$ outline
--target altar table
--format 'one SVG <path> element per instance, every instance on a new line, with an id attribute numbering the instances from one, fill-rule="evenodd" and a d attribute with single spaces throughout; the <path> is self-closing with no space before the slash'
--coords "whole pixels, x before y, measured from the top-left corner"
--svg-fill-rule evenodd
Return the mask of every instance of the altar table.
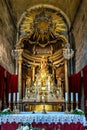
<path id="1" fill-rule="evenodd" d="M 0 118 L 1 130 L 15 130 L 17 129 L 19 124 L 23 124 L 22 125 L 27 123 L 28 124 L 32 124 L 33 127 L 42 129 L 43 127 L 46 130 L 85 130 L 84 125 L 85 127 L 86 120 L 84 115 L 68 114 L 67 114 L 60 112 L 47 112 L 47 114 L 40 113 L 36 113 L 32 114 L 32 112 L 22 112 L 19 114 L 15 114 L 5 115 L 1 115 Z"/>

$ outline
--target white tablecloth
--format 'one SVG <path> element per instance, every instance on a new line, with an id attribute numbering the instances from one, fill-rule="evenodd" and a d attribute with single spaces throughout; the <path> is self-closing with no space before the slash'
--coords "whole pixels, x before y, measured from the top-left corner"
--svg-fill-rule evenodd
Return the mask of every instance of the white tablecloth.
<path id="1" fill-rule="evenodd" d="M 31 112 L 21 112 L 20 114 L 16 114 L 2 115 L 0 117 L 0 125 L 3 121 L 3 123 L 10 122 L 10 123 L 14 122 L 18 123 L 20 122 L 25 123 L 29 123 L 31 124 L 33 122 L 40 123 L 38 122 L 46 123 L 50 124 L 54 122 L 56 124 L 59 122 L 63 124 L 67 122 L 68 124 L 73 123 L 77 123 L 79 122 L 85 126 L 86 120 L 84 115 L 69 114 L 66 114 L 62 112 L 47 112 L 47 114 L 37 113 L 32 114 Z"/>

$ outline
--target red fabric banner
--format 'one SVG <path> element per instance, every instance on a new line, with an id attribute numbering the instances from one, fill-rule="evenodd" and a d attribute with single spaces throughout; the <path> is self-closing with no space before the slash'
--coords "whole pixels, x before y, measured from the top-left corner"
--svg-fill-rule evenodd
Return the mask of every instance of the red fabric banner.
<path id="1" fill-rule="evenodd" d="M 14 93 L 18 92 L 18 75 L 14 74 L 13 75 L 8 72 L 7 73 L 7 92 L 10 93 Z"/>
<path id="2" fill-rule="evenodd" d="M 80 72 L 76 74 L 76 92 L 78 92 L 78 97 L 80 98 L 78 98 L 80 103 L 81 99 L 81 89 L 82 83 L 81 72 Z"/>
<path id="3" fill-rule="evenodd" d="M 4 75 L 5 69 L 4 68 L 0 66 L 0 99 L 2 99 L 4 95 Z"/>
<path id="4" fill-rule="evenodd" d="M 87 65 L 84 69 L 83 67 L 83 79 L 84 91 L 85 98 L 87 101 Z"/>
<path id="5" fill-rule="evenodd" d="M 18 92 L 18 75 L 14 74 L 11 76 L 12 88 L 12 93 L 14 93 Z"/>
<path id="6" fill-rule="evenodd" d="M 7 75 L 6 86 L 7 84 L 7 93 L 11 93 L 12 89 L 12 79 L 11 81 L 12 73 L 11 75 L 8 71 L 6 75 Z"/>
<path id="7" fill-rule="evenodd" d="M 80 72 L 76 74 L 72 74 L 69 78 L 69 89 L 70 93 L 73 92 L 74 94 L 74 101 L 75 99 L 75 93 L 78 93 L 79 99 L 80 102 L 81 98 L 81 86 L 82 82 L 81 77 L 81 72 Z"/>

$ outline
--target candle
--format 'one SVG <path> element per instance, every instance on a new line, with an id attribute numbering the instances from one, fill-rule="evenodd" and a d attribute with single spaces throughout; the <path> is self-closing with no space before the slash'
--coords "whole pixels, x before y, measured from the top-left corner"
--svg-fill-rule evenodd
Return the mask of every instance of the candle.
<path id="1" fill-rule="evenodd" d="M 13 102 L 15 102 L 16 94 L 17 93 L 13 93 Z"/>
<path id="2" fill-rule="evenodd" d="M 69 93 L 65 92 L 65 101 L 68 101 L 68 94 Z"/>
<path id="3" fill-rule="evenodd" d="M 19 92 L 17 92 L 17 102 L 19 102 Z"/>
<path id="4" fill-rule="evenodd" d="M 76 102 L 78 102 L 78 93 L 76 93 Z"/>
<path id="5" fill-rule="evenodd" d="M 71 102 L 73 102 L 73 93 L 71 91 Z"/>
<path id="6" fill-rule="evenodd" d="M 11 102 L 11 93 L 9 93 L 8 98 L 8 102 Z"/>

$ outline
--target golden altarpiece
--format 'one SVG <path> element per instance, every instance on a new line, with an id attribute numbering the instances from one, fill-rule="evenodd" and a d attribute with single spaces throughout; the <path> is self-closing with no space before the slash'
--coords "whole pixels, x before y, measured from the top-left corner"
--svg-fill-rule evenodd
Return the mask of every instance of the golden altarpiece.
<path id="1" fill-rule="evenodd" d="M 15 51 L 16 55 L 16 73 L 18 73 L 18 87 L 20 94 L 20 99 L 22 103 L 23 105 L 24 103 L 24 110 L 26 110 L 30 111 L 34 109 L 36 110 L 34 111 L 41 111 L 43 103 L 45 103 L 46 110 L 49 111 L 56 111 L 61 110 L 63 109 L 64 99 L 64 93 L 69 91 L 68 90 L 68 76 L 67 59 L 66 61 L 63 55 L 63 52 L 65 48 L 65 44 L 69 41 L 68 30 L 69 32 L 69 22 L 67 18 L 64 13 L 60 10 L 54 7 L 44 5 L 41 5 L 33 7 L 25 12 L 22 16 L 18 24 L 18 27 L 17 42 Z"/>

